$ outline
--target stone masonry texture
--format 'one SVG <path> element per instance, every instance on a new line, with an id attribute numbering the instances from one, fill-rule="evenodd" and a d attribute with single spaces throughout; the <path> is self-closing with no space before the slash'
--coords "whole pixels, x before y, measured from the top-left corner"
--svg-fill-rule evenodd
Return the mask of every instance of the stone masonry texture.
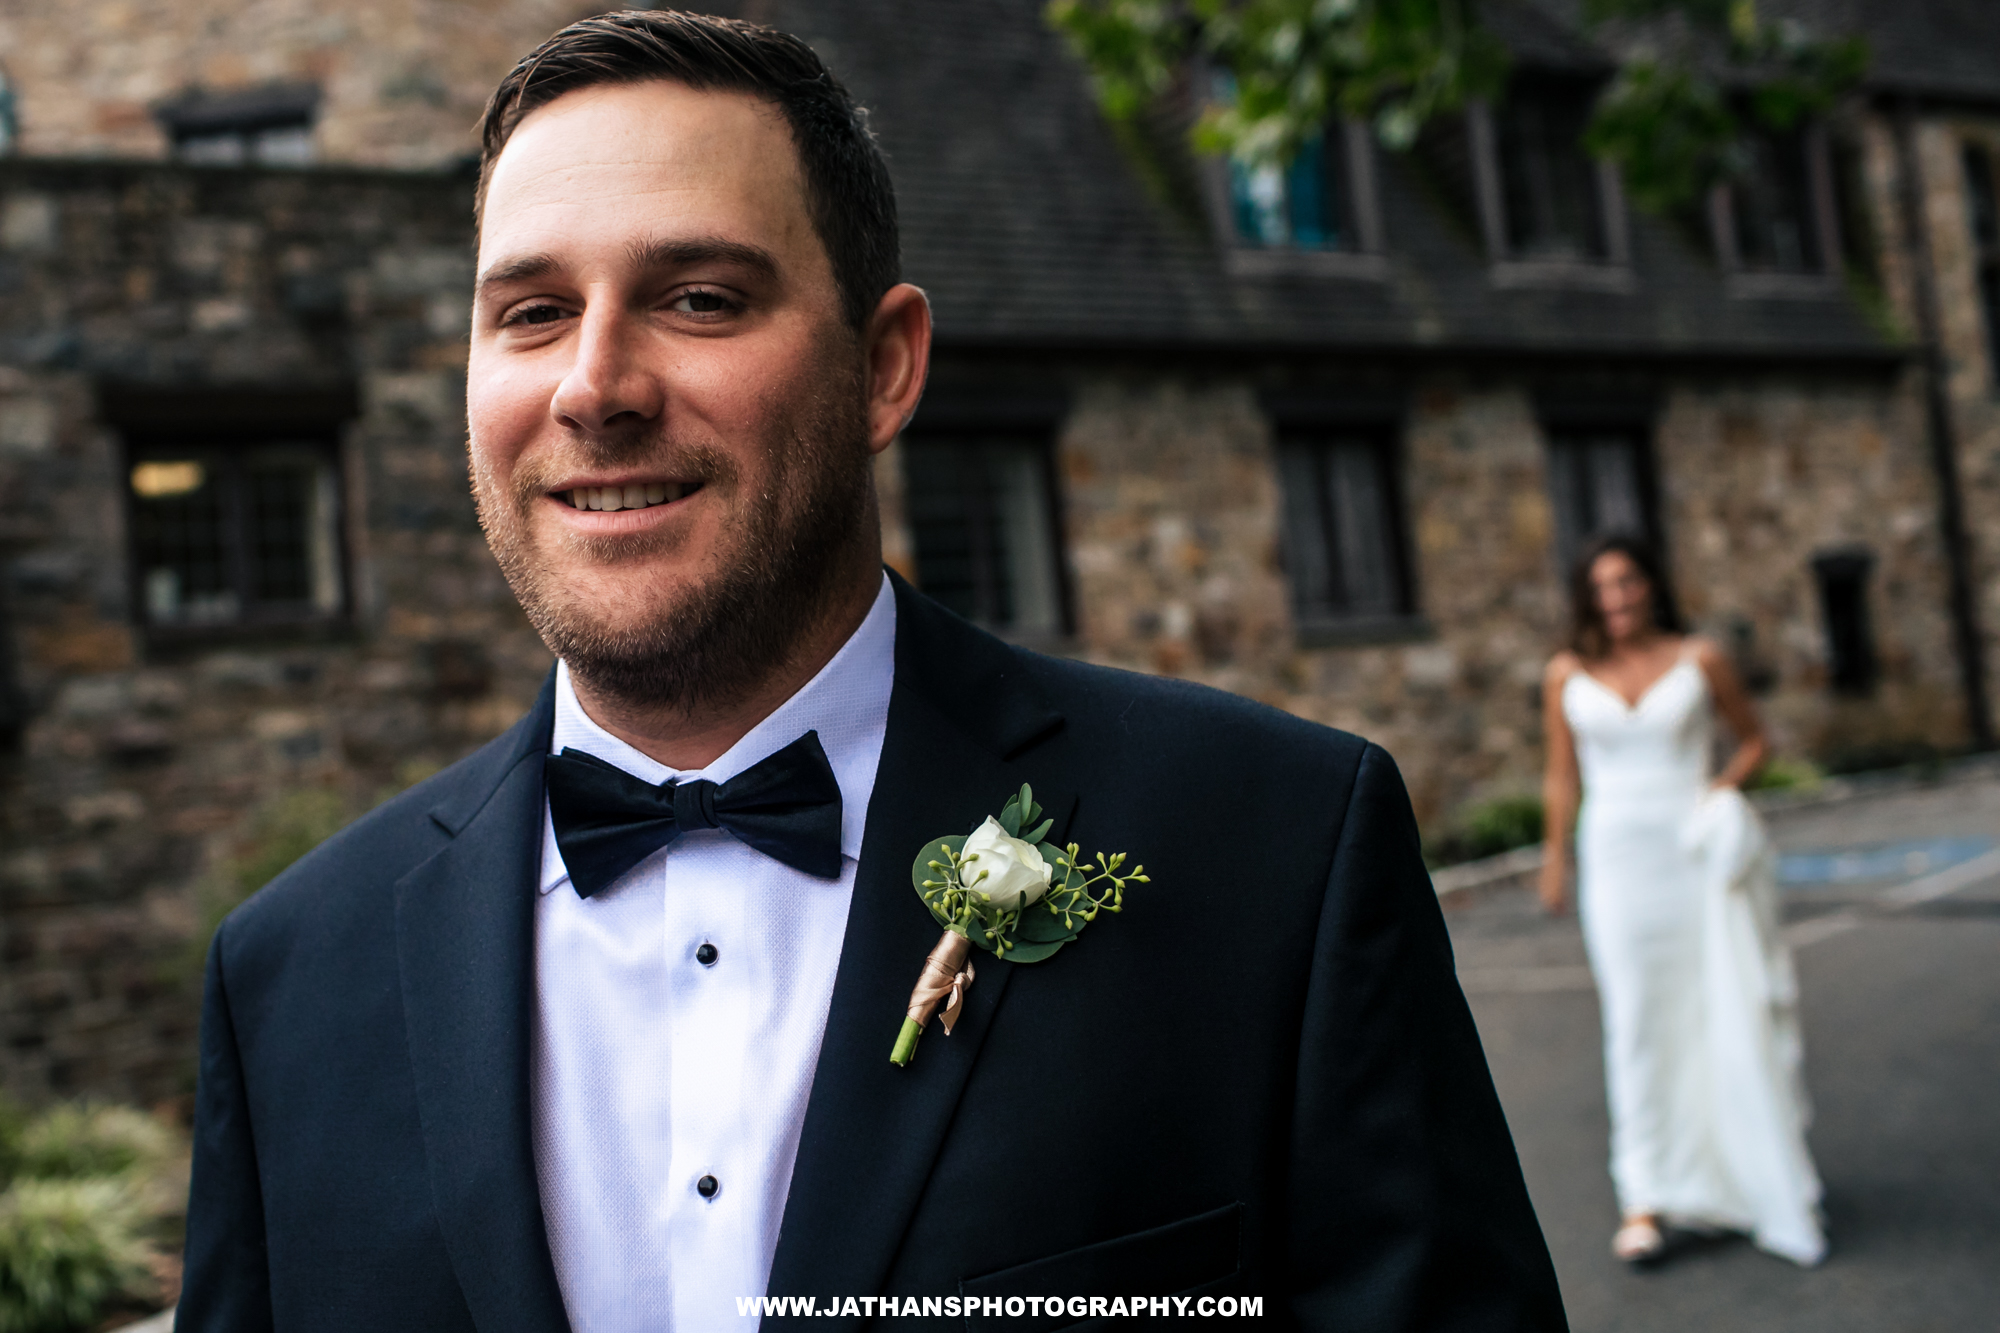
<path id="1" fill-rule="evenodd" d="M 487 554 L 466 492 L 463 401 L 472 264 L 472 123 L 491 85 L 522 52 L 586 8 L 539 0 L 312 6 L 296 0 L 122 0 L 79 8 L 0 0 L 0 56 L 21 100 L 21 153 L 0 165 L 0 734 L 19 733 L 0 753 L 0 1091 L 33 1100 L 83 1093 L 157 1102 L 192 1088 L 200 941 L 249 868 L 465 754 L 520 716 L 551 665 Z M 1427 833 L 1443 831 L 1479 801 L 1534 792 L 1542 764 L 1539 680 L 1567 625 L 1541 403 L 1607 391 L 1646 403 L 1661 532 L 1683 608 L 1749 675 L 1782 754 L 1829 760 L 1966 743 L 1925 414 L 1909 244 L 1897 200 L 1903 172 L 1888 119 L 1864 110 L 1841 130 L 1856 145 L 1878 276 L 1856 278 L 1886 350 L 1833 368 L 1811 356 L 1703 354 L 1694 329 L 1675 351 L 1494 355 L 1488 347 L 1179 346 L 1148 353 L 1106 337 L 1059 348 L 943 337 L 931 400 L 1046 404 L 1072 633 L 1046 648 L 1121 667 L 1197 679 L 1380 741 L 1398 760 Z M 338 435 L 347 607 L 316 629 L 167 636 L 144 629 L 126 519 L 131 403 L 166 400 L 183 412 L 311 403 Z M 1388 405 L 1415 614 L 1349 639 L 1301 629 L 1293 605 L 1274 449 L 1280 399 L 1302 393 Z M 2000 148 L 2000 118 L 1925 111 L 1915 136 L 1990 697 L 2000 701 L 2000 420 L 1961 164 L 1968 141 Z M 192 86 L 219 91 L 301 80 L 321 88 L 315 168 L 237 169 L 174 165 L 150 108 Z M 1875 559 L 1868 604 L 1882 675 L 1865 698 L 1833 693 L 1812 558 L 1861 547 Z M 965 220 L 936 210 L 958 197 L 934 182 L 911 197 L 913 279 L 977 307 L 936 265 Z M 887 562 L 918 576 L 898 446 L 877 462 Z M 1028 307 L 1059 310 L 1065 293 L 1032 289 Z"/>

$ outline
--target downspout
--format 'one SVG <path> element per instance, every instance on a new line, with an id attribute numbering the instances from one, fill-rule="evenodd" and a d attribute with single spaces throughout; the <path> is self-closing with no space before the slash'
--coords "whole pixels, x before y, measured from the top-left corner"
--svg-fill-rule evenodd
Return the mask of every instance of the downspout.
<path id="1" fill-rule="evenodd" d="M 1968 735 L 1975 750 L 1986 750 L 1994 747 L 1993 723 L 1985 688 L 1983 646 L 1958 469 L 1956 429 L 1948 396 L 1933 251 L 1924 216 L 1924 203 L 1917 146 L 1915 98 L 1899 98 L 1894 115 L 1902 211 L 1912 269 L 1912 292 L 1924 371 L 1928 441 L 1939 494 L 1939 528 L 1947 563 L 1949 607 L 1963 693 Z"/>

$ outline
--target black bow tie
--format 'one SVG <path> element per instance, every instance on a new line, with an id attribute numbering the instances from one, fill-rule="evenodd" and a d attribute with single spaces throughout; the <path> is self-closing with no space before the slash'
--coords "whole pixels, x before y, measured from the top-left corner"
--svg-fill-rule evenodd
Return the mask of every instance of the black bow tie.
<path id="1" fill-rule="evenodd" d="M 841 874 L 841 792 L 815 730 L 721 784 L 702 779 L 651 784 L 591 755 L 569 747 L 546 761 L 546 785 L 556 839 L 576 893 L 585 898 L 606 887 L 646 857 L 691 829 L 722 828 L 749 846 L 809 875 L 832 879 Z"/>

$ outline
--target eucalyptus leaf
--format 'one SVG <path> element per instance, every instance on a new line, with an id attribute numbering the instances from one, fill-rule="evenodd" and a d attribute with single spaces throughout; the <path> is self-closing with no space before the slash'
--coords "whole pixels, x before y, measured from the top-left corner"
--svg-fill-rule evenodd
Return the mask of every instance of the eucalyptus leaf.
<path id="1" fill-rule="evenodd" d="M 1042 844 L 1053 824 L 1053 819 L 1044 819 L 1032 832 L 1015 835 L 1032 844 Z"/>
<path id="2" fill-rule="evenodd" d="M 996 942 L 982 918 L 976 912 L 966 925 L 964 932 L 966 936 L 974 945 L 991 953 L 998 953 Z"/>
<path id="3" fill-rule="evenodd" d="M 1011 962 L 1025 964 L 1042 961 L 1053 955 L 1074 937 L 1066 935 L 1064 938 L 1044 943 L 1029 942 L 1018 938 L 1014 947 L 1005 956 Z"/>
<path id="4" fill-rule="evenodd" d="M 1066 940 L 1074 937 L 1076 931 L 1064 926 L 1060 917 L 1037 902 L 1023 910 L 1015 938 L 1022 943 L 1046 943 Z"/>
<path id="5" fill-rule="evenodd" d="M 998 817 L 998 823 L 1010 837 L 1018 837 L 1022 819 L 1022 810 L 1017 800 L 1010 800 Z"/>
<path id="6" fill-rule="evenodd" d="M 947 850 L 953 855 L 960 853 L 966 840 L 965 836 L 956 835 L 935 840 L 927 845 L 917 854 L 912 869 L 912 882 L 921 899 L 925 896 L 924 882 L 950 879 L 949 871 L 931 870 L 930 863 L 934 861 L 948 865 Z M 936 910 L 926 898 L 926 904 L 941 926 L 950 926 L 950 921 Z"/>

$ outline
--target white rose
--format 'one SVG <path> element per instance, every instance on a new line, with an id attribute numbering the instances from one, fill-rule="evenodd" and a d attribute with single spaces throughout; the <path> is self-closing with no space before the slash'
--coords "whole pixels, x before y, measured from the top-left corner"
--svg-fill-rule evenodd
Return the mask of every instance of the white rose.
<path id="1" fill-rule="evenodd" d="M 962 880 L 966 887 L 984 895 L 994 907 L 1004 910 L 1035 903 L 1048 889 L 1053 872 L 1034 845 L 1008 834 L 991 815 L 964 843 Z"/>

